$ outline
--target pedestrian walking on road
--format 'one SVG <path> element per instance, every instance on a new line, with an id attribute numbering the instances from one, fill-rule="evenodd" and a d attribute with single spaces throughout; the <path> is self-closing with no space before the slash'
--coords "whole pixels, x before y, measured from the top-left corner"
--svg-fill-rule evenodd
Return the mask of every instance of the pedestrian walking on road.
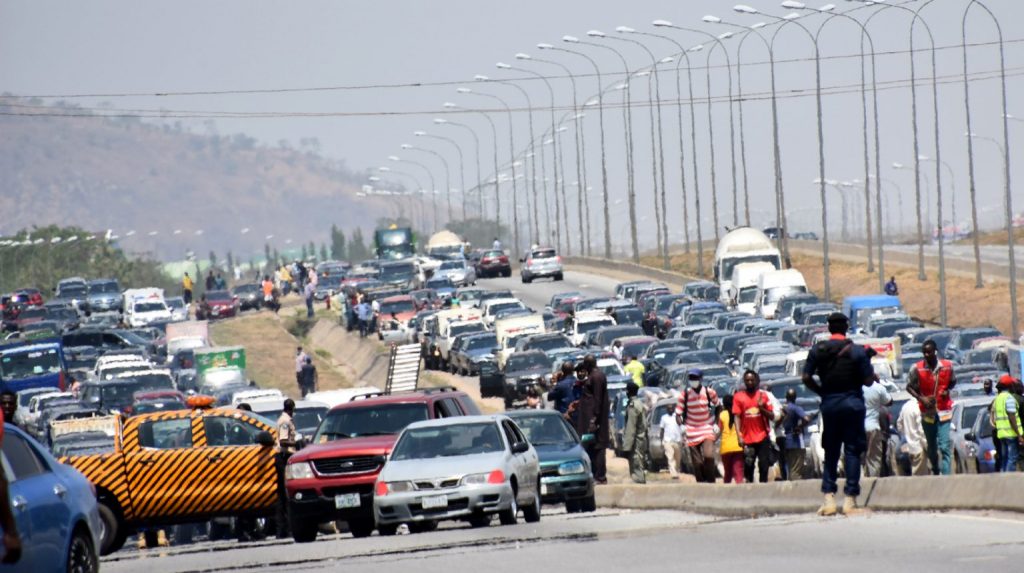
<path id="1" fill-rule="evenodd" d="M 296 351 L 295 366 L 296 383 L 298 388 L 301 390 L 303 380 L 302 379 L 302 369 L 306 362 L 308 355 L 303 350 L 302 346 L 298 346 Z"/>
<path id="2" fill-rule="evenodd" d="M 697 483 L 714 483 L 717 478 L 717 471 L 715 455 L 715 442 L 718 434 L 717 415 L 721 406 L 716 391 L 702 385 L 703 372 L 698 369 L 692 369 L 687 372 L 688 385 L 680 396 L 676 408 L 679 423 L 684 426 L 689 458 Z"/>
<path id="3" fill-rule="evenodd" d="M 192 279 L 187 272 L 185 272 L 182 281 L 183 295 L 183 299 L 186 305 L 190 305 L 193 299 L 193 294 L 194 284 Z"/>
<path id="4" fill-rule="evenodd" d="M 901 408 L 897 423 L 897 429 L 905 441 L 910 460 L 911 470 L 911 475 L 918 476 L 928 475 L 930 473 L 927 455 L 927 441 L 923 431 L 921 413 L 920 409 L 912 406 Z"/>
<path id="5" fill-rule="evenodd" d="M 741 484 L 744 480 L 744 463 L 743 446 L 735 422 L 736 418 L 733 412 L 734 395 L 727 395 L 722 398 L 723 408 L 719 414 L 718 421 L 721 434 L 720 451 L 723 467 L 723 482 Z"/>
<path id="6" fill-rule="evenodd" d="M 921 345 L 924 359 L 916 363 L 909 373 L 908 377 L 907 392 L 917 400 L 922 416 L 922 425 L 928 444 L 928 455 L 933 475 L 950 475 L 952 470 L 952 443 L 950 437 L 950 427 L 954 403 L 949 394 L 956 384 L 956 378 L 951 361 L 937 358 L 937 346 L 934 340 L 928 339 Z"/>
<path id="7" fill-rule="evenodd" d="M 367 336 L 372 315 L 372 309 L 370 304 L 364 299 L 359 302 L 356 308 L 356 314 L 359 321 L 360 336 L 364 338 Z"/>
<path id="8" fill-rule="evenodd" d="M 212 269 L 208 271 L 208 274 L 205 280 L 205 289 L 207 292 L 210 291 L 215 290 L 216 281 Z"/>
<path id="9" fill-rule="evenodd" d="M 747 482 L 754 482 L 755 463 L 757 467 L 759 480 L 762 484 L 768 481 L 768 470 L 773 463 L 771 459 L 772 445 L 772 426 L 770 421 L 773 417 L 773 408 L 770 400 L 764 391 L 759 388 L 760 380 L 758 373 L 748 369 L 743 376 L 744 389 L 733 396 L 733 411 L 744 450 L 744 476 Z"/>
<path id="10" fill-rule="evenodd" d="M 316 367 L 312 364 L 311 357 L 307 356 L 300 372 L 301 381 L 300 386 L 301 397 L 304 398 L 309 394 L 318 390 L 318 373 Z"/>
<path id="11" fill-rule="evenodd" d="M 877 380 L 863 390 L 866 410 L 865 425 L 867 444 L 864 465 L 864 475 L 870 477 L 881 477 L 882 473 L 885 452 L 888 439 L 888 432 L 882 429 L 880 419 L 883 411 L 892 404 L 892 397 L 882 384 Z"/>
<path id="12" fill-rule="evenodd" d="M 891 276 L 889 281 L 884 285 L 885 294 L 892 296 L 899 296 L 899 290 L 894 276 Z"/>
<path id="13" fill-rule="evenodd" d="M 633 382 L 628 382 L 625 389 L 628 402 L 625 415 L 625 424 L 623 438 L 623 450 L 627 452 L 630 476 L 634 483 L 646 484 L 646 461 L 648 450 L 648 441 L 646 415 L 646 408 L 642 400 L 638 398 L 639 386 Z"/>
<path id="14" fill-rule="evenodd" d="M 593 473 L 596 484 L 607 484 L 606 451 L 609 445 L 609 421 L 610 405 L 607 387 L 607 379 L 605 374 L 597 365 L 596 358 L 591 353 L 584 357 L 582 364 L 588 369 L 587 382 L 584 386 L 580 401 L 578 424 L 586 430 L 580 434 L 587 433 L 594 434 L 595 438 L 594 445 L 587 450 L 591 457 Z"/>
<path id="15" fill-rule="evenodd" d="M 825 516 L 836 515 L 835 495 L 838 490 L 837 479 L 839 456 L 843 452 L 846 477 L 843 513 L 855 512 L 857 505 L 856 499 L 860 494 L 860 456 L 866 447 L 864 389 L 874 381 L 874 373 L 866 350 L 845 337 L 849 327 L 849 320 L 844 314 L 836 312 L 827 317 L 830 339 L 817 343 L 808 353 L 802 377 L 804 384 L 822 398 L 820 409 L 823 424 L 822 443 L 825 453 L 822 488 L 825 499 L 818 513 Z M 818 375 L 819 381 L 814 380 L 814 375 Z"/>
<path id="16" fill-rule="evenodd" d="M 625 372 L 629 374 L 632 378 L 632 381 L 639 387 L 643 387 L 644 383 L 643 379 L 646 369 L 643 363 L 637 359 L 636 355 L 631 355 L 626 358 L 627 361 L 624 367 Z"/>
<path id="17" fill-rule="evenodd" d="M 660 436 L 667 462 L 668 469 L 670 474 L 673 479 L 678 479 L 680 471 L 683 435 L 681 427 L 673 410 L 668 410 L 661 417 L 659 421 L 659 426 Z"/>
<path id="18" fill-rule="evenodd" d="M 1001 466 L 996 469 L 1002 472 L 1016 472 L 1020 449 L 1024 442 L 1024 429 L 1018 403 L 1012 393 L 1014 382 L 1013 376 L 1003 375 L 1000 379 L 998 386 L 999 393 L 992 405 L 992 419 L 996 434 L 999 439 Z"/>
<path id="19" fill-rule="evenodd" d="M 553 404 L 553 408 L 563 414 L 566 414 L 571 403 L 579 399 L 580 392 L 577 387 L 573 364 L 568 361 L 563 361 L 560 371 L 556 375 L 555 383 L 553 387 L 548 393 L 547 399 Z"/>
<path id="20" fill-rule="evenodd" d="M 787 479 L 791 481 L 804 479 L 807 441 L 805 437 L 806 428 L 811 424 L 811 418 L 802 407 L 797 404 L 797 393 L 795 388 L 789 388 L 786 393 L 786 403 L 783 409 L 783 427 L 785 432 L 784 453 L 788 472 Z"/>

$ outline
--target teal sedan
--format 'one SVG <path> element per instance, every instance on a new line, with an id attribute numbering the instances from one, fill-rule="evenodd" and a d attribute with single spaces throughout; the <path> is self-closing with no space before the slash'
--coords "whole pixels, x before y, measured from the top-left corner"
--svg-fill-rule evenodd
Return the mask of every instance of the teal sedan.
<path id="1" fill-rule="evenodd" d="M 558 411 L 551 410 L 517 410 L 506 412 L 519 426 L 538 453 L 540 466 L 542 503 L 547 504 L 565 503 L 567 513 L 590 512 L 596 509 L 594 494 L 594 482 L 590 460 L 576 432 Z"/>

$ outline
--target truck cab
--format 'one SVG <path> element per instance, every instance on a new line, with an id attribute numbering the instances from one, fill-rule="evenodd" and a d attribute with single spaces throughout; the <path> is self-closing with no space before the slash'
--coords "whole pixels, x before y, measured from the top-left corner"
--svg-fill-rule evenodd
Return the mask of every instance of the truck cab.
<path id="1" fill-rule="evenodd" d="M 716 249 L 714 263 L 714 276 L 723 292 L 727 291 L 731 283 L 733 269 L 739 264 L 764 262 L 769 263 L 776 269 L 782 269 L 781 255 L 779 251 L 768 237 L 760 230 L 748 227 L 741 227 L 732 230 L 721 238 Z"/>

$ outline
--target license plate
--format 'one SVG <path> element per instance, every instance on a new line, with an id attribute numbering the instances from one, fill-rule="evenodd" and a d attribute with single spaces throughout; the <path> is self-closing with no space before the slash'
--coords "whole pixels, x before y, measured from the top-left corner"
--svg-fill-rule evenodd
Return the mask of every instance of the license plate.
<path id="1" fill-rule="evenodd" d="M 432 509 L 447 508 L 448 504 L 448 497 L 441 495 L 443 496 L 422 497 L 421 504 L 423 509 Z"/>
<path id="2" fill-rule="evenodd" d="M 541 495 L 548 495 L 551 493 L 549 485 L 545 484 L 542 484 L 541 489 Z"/>
<path id="3" fill-rule="evenodd" d="M 360 507 L 361 503 L 360 496 L 358 493 L 353 493 L 349 494 L 340 494 L 335 496 L 334 500 L 336 509 L 343 509 Z"/>

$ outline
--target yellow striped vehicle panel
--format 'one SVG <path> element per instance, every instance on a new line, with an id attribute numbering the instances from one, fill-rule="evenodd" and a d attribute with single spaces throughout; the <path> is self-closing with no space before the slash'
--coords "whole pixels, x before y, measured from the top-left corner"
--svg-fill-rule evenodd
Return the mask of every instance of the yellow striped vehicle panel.
<path id="1" fill-rule="evenodd" d="M 120 438 L 115 440 L 115 453 L 68 457 L 61 460 L 79 470 L 97 487 L 109 490 L 120 502 L 126 522 L 155 523 L 191 516 L 232 515 L 248 511 L 269 511 L 276 501 L 276 475 L 273 449 L 251 444 L 251 435 L 258 431 L 276 432 L 273 428 L 237 409 L 211 409 L 162 412 L 133 417 L 124 422 Z M 191 447 L 154 448 L 140 446 L 138 429 L 142 424 L 176 419 L 187 421 L 188 432 L 178 434 L 182 444 L 191 438 Z M 208 419 L 222 429 L 225 423 L 243 422 L 235 428 L 243 430 L 233 438 L 244 442 L 236 445 L 209 446 L 205 425 Z"/>

